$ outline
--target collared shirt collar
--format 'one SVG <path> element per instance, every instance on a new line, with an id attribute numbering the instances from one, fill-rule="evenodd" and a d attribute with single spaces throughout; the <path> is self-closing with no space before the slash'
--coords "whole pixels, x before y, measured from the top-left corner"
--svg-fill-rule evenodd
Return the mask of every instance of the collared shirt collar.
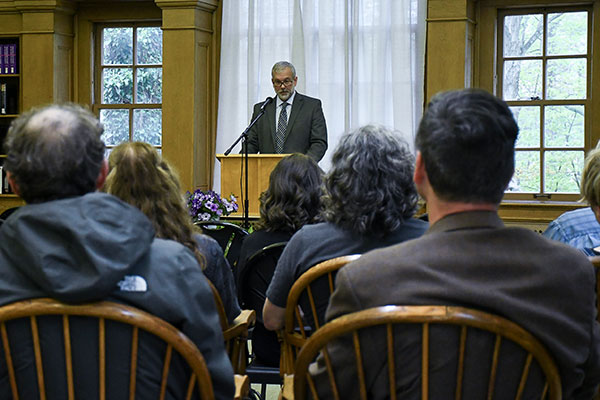
<path id="1" fill-rule="evenodd" d="M 427 233 L 443 232 L 466 229 L 477 229 L 486 228 L 495 229 L 504 227 L 504 224 L 498 215 L 496 211 L 468 211 L 451 214 L 445 216 L 431 225 Z"/>

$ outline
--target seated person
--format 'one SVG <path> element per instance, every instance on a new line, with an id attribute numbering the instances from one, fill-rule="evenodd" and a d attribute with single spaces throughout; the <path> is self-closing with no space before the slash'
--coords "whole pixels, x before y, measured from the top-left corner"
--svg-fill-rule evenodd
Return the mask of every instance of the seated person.
<path id="1" fill-rule="evenodd" d="M 545 238 L 529 229 L 505 226 L 499 216 L 497 210 L 513 174 L 518 127 L 510 110 L 504 101 L 484 91 L 470 89 L 446 92 L 434 96 L 423 115 L 416 137 L 416 164 L 414 178 L 418 191 L 427 202 L 430 227 L 426 234 L 417 239 L 368 253 L 339 271 L 326 315 L 326 321 L 357 311 L 385 305 L 444 305 L 470 307 L 505 317 L 527 330 L 545 346 L 558 366 L 564 399 L 592 399 L 600 382 L 600 326 L 596 320 L 595 271 L 585 256 L 571 247 Z M 458 355 L 457 334 L 439 335 L 429 354 L 429 399 L 454 398 Z M 393 340 L 397 349 L 396 360 L 401 360 L 403 374 L 396 374 L 396 397 L 400 399 L 421 399 L 421 331 L 397 330 Z M 368 330 L 369 348 L 362 351 L 368 399 L 390 399 L 385 347 L 385 328 Z M 340 339 L 327 345 L 332 365 L 340 368 L 339 399 L 358 399 L 357 376 L 351 353 Z M 497 398 L 515 397 L 497 384 L 519 380 L 511 365 L 519 356 L 513 353 L 500 358 L 496 378 Z M 328 398 L 329 382 L 322 358 L 309 367 L 320 398 Z M 464 379 L 462 398 L 479 399 L 487 396 L 487 386 L 477 379 Z M 532 364 L 531 373 L 533 380 L 526 385 L 522 398 L 540 398 L 540 393 L 531 393 L 532 389 L 541 389 L 540 370 Z M 471 369 L 489 368 L 490 359 L 486 356 L 484 360 L 474 358 Z M 473 335 L 470 340 L 482 347 L 493 348 L 493 342 Z"/>
<path id="2" fill-rule="evenodd" d="M 600 245 L 600 196 L 600 149 L 597 148 L 589 152 L 586 157 L 584 167 L 581 178 L 581 191 L 584 198 L 590 207 L 575 210 L 566 212 L 550 223 L 543 234 L 544 236 L 570 245 L 581 250 L 586 255 L 591 256 L 600 254 L 593 250 Z"/>
<path id="3" fill-rule="evenodd" d="M 232 270 L 224 256 L 221 248 L 215 240 L 196 231 L 187 209 L 179 180 L 171 166 L 161 157 L 153 146 L 142 142 L 125 142 L 112 149 L 109 158 L 109 172 L 103 190 L 140 209 L 151 221 L 158 238 L 169 239 L 179 242 L 191 250 L 206 276 L 213 284 L 219 293 L 230 323 L 240 314 L 240 309 L 237 298 Z"/>
<path id="4" fill-rule="evenodd" d="M 292 235 L 304 225 L 318 221 L 321 208 L 322 182 L 322 171 L 311 157 L 303 154 L 295 153 L 281 159 L 270 174 L 269 187 L 260 195 L 260 219 L 255 226 L 255 231 L 246 237 L 242 245 L 240 259 L 236 267 L 238 278 L 242 274 L 247 260 L 250 256 L 264 247 L 274 243 L 288 241 Z M 280 348 L 276 333 L 266 330 L 261 322 L 257 321 L 252 336 L 253 350 L 259 363 L 271 366 L 279 366 Z"/>
<path id="5" fill-rule="evenodd" d="M 88 111 L 76 105 L 51 105 L 24 113 L 12 122 L 5 143 L 7 154 L 3 164 L 12 189 L 27 202 L 5 221 L 0 232 L 0 304 L 37 297 L 51 297 L 63 302 L 76 303 L 111 300 L 129 304 L 153 314 L 177 327 L 197 345 L 205 359 L 210 372 L 216 399 L 231 399 L 234 391 L 233 370 L 226 352 L 212 292 L 192 253 L 184 246 L 174 241 L 155 238 L 152 224 L 145 215 L 136 208 L 109 194 L 96 192 L 104 183 L 109 167 L 104 157 L 105 147 L 101 139 L 103 127 L 96 117 Z M 169 391 L 175 398 L 183 398 L 187 387 L 174 386 L 170 383 Z M 0 376 L 0 393 L 9 393 L 8 376 Z M 161 366 L 146 362 L 145 369 L 160 374 Z M 139 374 L 137 379 L 149 381 L 145 375 Z M 72 360 L 75 365 L 84 360 Z"/>
<path id="6" fill-rule="evenodd" d="M 294 282 L 311 267 L 323 261 L 340 256 L 363 253 L 377 248 L 384 247 L 421 236 L 428 227 L 427 223 L 413 217 L 417 206 L 418 195 L 412 180 L 414 158 L 405 143 L 387 128 L 369 125 L 343 136 L 333 154 L 331 171 L 325 176 L 325 189 L 323 218 L 325 222 L 305 226 L 292 236 L 280 258 L 268 290 L 263 312 L 264 325 L 267 329 L 276 330 L 283 327 L 287 297 Z M 319 320 L 323 320 L 329 296 L 317 300 L 317 311 Z"/>

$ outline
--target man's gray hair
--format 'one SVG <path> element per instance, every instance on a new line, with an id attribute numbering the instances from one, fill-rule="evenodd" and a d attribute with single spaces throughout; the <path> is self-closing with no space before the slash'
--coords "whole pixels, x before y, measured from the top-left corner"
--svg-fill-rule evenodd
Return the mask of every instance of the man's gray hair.
<path id="1" fill-rule="evenodd" d="M 272 76 L 276 73 L 280 72 L 289 67 L 292 73 L 292 78 L 296 78 L 296 71 L 294 66 L 290 62 L 284 61 L 277 61 L 272 68 Z"/>

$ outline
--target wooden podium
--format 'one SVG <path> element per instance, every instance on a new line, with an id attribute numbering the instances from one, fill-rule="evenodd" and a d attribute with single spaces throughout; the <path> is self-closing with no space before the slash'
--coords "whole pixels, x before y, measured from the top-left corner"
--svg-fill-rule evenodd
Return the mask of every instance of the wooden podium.
<path id="1" fill-rule="evenodd" d="M 279 161 L 289 154 L 248 154 L 248 168 L 249 172 L 248 179 L 249 218 L 257 218 L 260 216 L 259 211 L 259 195 L 268 188 L 269 178 L 271 172 Z M 242 194 L 244 193 L 244 162 L 243 155 L 239 154 L 231 154 L 227 156 L 220 154 L 215 155 L 221 164 L 221 196 L 228 197 L 231 193 L 237 198 L 239 207 L 238 212 L 230 214 L 232 216 L 241 217 L 244 215 L 243 208 Z"/>

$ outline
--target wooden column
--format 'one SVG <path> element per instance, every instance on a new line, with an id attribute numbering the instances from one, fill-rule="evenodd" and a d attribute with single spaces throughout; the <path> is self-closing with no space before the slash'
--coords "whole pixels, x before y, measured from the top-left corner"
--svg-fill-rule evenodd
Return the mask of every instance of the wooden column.
<path id="1" fill-rule="evenodd" d="M 196 188 L 209 189 L 212 185 L 212 173 L 214 162 L 214 140 L 216 133 L 216 118 L 218 63 L 216 51 L 218 32 L 216 33 L 218 0 L 155 0 L 156 5 L 162 9 L 163 47 L 163 156 L 177 168 L 184 190 L 192 191 Z"/>
<path id="2" fill-rule="evenodd" d="M 428 101 L 436 93 L 440 91 L 468 87 L 472 86 L 473 53 L 474 49 L 473 41 L 474 35 L 474 6 L 472 0 L 428 0 L 427 37 L 426 60 L 426 97 Z"/>
<path id="3" fill-rule="evenodd" d="M 45 0 L 21 0 L 15 2 L 16 9 L 22 14 L 21 59 L 22 111 L 25 111 L 34 106 L 57 102 L 71 101 L 73 97 L 72 81 L 73 53 L 73 31 L 72 16 L 74 12 L 73 2 L 69 1 Z"/>

